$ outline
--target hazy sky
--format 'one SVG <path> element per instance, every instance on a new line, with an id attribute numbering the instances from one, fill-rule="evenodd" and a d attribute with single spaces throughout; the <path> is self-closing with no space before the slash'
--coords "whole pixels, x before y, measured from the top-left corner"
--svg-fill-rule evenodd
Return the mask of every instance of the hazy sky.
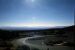
<path id="1" fill-rule="evenodd" d="M 0 0 L 0 26 L 67 26 L 74 25 L 74 13 L 75 1 L 73 0 Z"/>

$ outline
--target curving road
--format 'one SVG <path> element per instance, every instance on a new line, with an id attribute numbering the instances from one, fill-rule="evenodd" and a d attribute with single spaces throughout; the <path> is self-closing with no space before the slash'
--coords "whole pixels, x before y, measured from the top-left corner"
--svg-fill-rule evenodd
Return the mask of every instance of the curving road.
<path id="1" fill-rule="evenodd" d="M 13 43 L 15 46 L 19 46 L 26 45 L 30 47 L 30 48 L 34 48 L 32 47 L 37 48 L 41 50 L 47 50 L 48 47 L 50 50 L 73 50 L 73 48 L 62 46 L 47 46 L 43 43 L 44 39 L 48 36 L 32 36 L 34 37 L 29 37 L 18 39 L 13 41 Z"/>

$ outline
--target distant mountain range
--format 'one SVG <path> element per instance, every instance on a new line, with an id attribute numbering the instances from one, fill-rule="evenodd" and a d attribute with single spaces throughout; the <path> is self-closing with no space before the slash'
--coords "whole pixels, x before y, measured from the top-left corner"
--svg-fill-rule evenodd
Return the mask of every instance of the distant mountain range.
<path id="1" fill-rule="evenodd" d="M 5 30 L 37 30 L 48 29 L 60 28 L 64 28 L 69 26 L 57 26 L 55 27 L 0 27 L 0 29 Z"/>

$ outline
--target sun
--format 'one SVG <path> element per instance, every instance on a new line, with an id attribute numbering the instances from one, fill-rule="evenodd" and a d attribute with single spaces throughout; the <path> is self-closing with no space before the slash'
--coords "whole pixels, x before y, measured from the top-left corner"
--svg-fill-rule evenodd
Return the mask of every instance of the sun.
<path id="1" fill-rule="evenodd" d="M 31 0 L 33 2 L 36 0 Z"/>
<path id="2" fill-rule="evenodd" d="M 30 18 L 34 21 L 38 19 L 35 17 Z"/>
<path id="3" fill-rule="evenodd" d="M 28 2 L 35 2 L 35 0 L 25 0 Z"/>

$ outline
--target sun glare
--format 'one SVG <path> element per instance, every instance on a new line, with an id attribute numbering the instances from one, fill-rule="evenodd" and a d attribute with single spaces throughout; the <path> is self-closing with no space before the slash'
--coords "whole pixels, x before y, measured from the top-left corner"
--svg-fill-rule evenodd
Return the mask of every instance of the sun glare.
<path id="1" fill-rule="evenodd" d="M 10 25 L 12 27 L 54 27 L 55 25 L 46 24 L 45 22 L 45 24 L 41 23 L 32 23 L 30 24 L 20 24 L 16 25 L 18 24 Z"/>

